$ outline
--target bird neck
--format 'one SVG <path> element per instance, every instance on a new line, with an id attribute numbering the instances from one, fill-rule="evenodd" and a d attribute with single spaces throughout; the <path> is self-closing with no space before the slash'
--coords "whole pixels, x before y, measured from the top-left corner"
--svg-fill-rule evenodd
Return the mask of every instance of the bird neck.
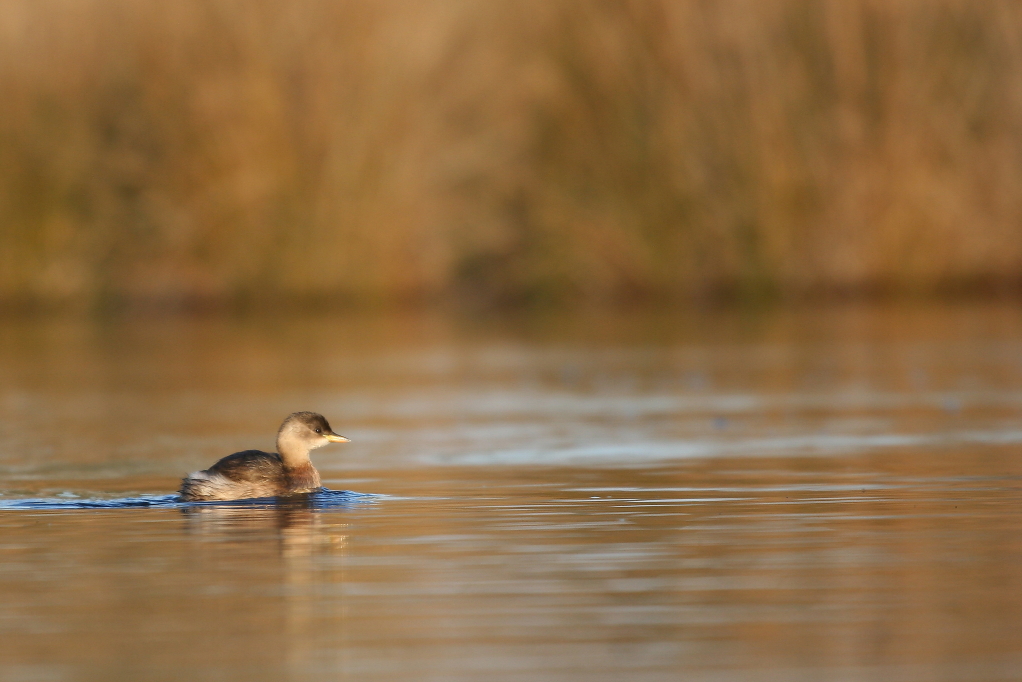
<path id="1" fill-rule="evenodd" d="M 306 464 L 310 464 L 309 451 L 308 445 L 289 431 L 278 434 L 276 445 L 278 452 L 285 467 L 288 468 L 295 468 L 300 467 Z"/>

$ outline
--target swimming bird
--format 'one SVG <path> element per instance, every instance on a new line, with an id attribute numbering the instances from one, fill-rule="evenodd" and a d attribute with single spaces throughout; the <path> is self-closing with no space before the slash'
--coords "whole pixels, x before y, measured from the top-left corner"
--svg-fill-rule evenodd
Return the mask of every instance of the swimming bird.
<path id="1" fill-rule="evenodd" d="M 234 453 L 221 459 L 208 469 L 191 473 L 183 479 L 180 491 L 181 498 L 186 501 L 222 501 L 252 498 L 283 496 L 316 491 L 322 486 L 319 474 L 311 462 L 308 452 L 332 442 L 350 442 L 347 438 L 334 433 L 326 419 L 320 414 L 312 412 L 296 412 L 286 418 L 279 429 L 276 440 L 277 454 L 251 450 Z"/>

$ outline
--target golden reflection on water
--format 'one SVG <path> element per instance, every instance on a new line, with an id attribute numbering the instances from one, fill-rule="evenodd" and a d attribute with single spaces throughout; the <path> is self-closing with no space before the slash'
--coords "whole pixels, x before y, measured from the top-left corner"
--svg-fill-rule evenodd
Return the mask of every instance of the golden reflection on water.
<path id="1" fill-rule="evenodd" d="M 275 544 L 279 556 L 281 576 L 282 621 L 279 635 L 284 645 L 284 669 L 299 670 L 313 660 L 334 670 L 340 667 L 345 624 L 343 599 L 337 598 L 343 583 L 343 557 L 347 538 L 342 515 L 319 512 L 304 498 L 283 501 L 277 508 L 257 509 L 222 506 L 192 506 L 182 510 L 188 522 L 187 532 L 207 543 L 213 543 L 221 550 L 229 551 L 232 544 L 260 538 L 269 548 Z M 318 650 L 309 644 L 316 641 L 318 629 L 325 621 L 336 630 L 337 646 Z"/>
<path id="2" fill-rule="evenodd" d="M 281 416 L 296 409 L 320 409 L 354 442 L 313 455 L 328 487 L 381 494 L 363 503 L 322 510 L 300 498 L 279 506 L 27 510 L 0 508 L 0 680 L 675 680 L 915 680 L 1012 679 L 1022 664 L 1022 457 L 1022 315 L 1010 305 L 983 308 L 817 311 L 746 320 L 737 315 L 470 323 L 432 319 L 264 321 L 23 322 L 0 329 L 0 500 L 110 498 L 171 492 L 181 475 L 238 448 L 269 447 Z"/>
<path id="3" fill-rule="evenodd" d="M 1022 465 L 1013 453 L 997 448 L 945 454 L 927 465 L 928 452 L 847 458 L 727 460 L 628 470 L 557 468 L 530 470 L 447 469 L 441 476 L 414 470 L 371 472 L 404 494 L 341 510 L 229 508 L 13 513 L 0 515 L 4 638 L 0 638 L 0 662 L 29 665 L 45 661 L 71 671 L 64 679 L 132 679 L 157 669 L 199 679 L 458 679 L 669 679 L 683 670 L 689 678 L 715 680 L 725 673 L 747 679 L 1001 679 L 1018 664 L 1022 637 L 1014 626 L 1022 609 L 1022 542 L 1018 538 Z M 975 459 L 969 475 L 948 474 Z"/>

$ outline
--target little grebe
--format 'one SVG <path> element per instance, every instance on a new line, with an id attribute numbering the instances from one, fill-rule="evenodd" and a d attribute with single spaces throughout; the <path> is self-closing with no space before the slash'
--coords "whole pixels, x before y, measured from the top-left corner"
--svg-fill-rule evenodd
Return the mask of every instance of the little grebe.
<path id="1" fill-rule="evenodd" d="M 184 501 L 221 501 L 289 495 L 316 491 L 321 487 L 320 477 L 310 460 L 308 452 L 332 442 L 348 442 L 348 439 L 333 432 L 323 415 L 311 412 L 296 412 L 285 419 L 278 432 L 276 443 L 278 453 L 268 453 L 257 450 L 238 452 L 224 457 L 208 469 L 191 473 L 182 482 L 180 493 Z"/>

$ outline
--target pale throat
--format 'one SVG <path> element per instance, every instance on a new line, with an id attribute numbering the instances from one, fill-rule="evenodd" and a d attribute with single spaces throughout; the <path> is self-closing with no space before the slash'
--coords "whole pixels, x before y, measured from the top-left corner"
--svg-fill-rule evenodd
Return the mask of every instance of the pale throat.
<path id="1" fill-rule="evenodd" d="M 279 434 L 276 441 L 277 451 L 280 455 L 285 466 L 290 467 L 298 467 L 309 462 L 309 451 L 318 446 L 314 445 L 310 446 L 309 442 L 302 439 L 290 429 Z"/>

